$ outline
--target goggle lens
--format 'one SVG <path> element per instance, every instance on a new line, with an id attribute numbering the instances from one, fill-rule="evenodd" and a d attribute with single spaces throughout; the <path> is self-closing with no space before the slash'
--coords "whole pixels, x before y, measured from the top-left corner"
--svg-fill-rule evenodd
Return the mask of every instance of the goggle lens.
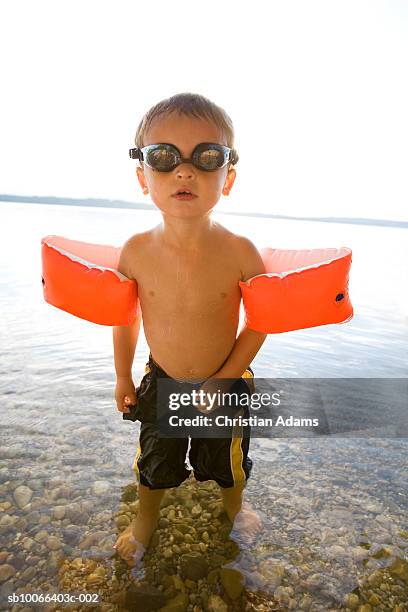
<path id="1" fill-rule="evenodd" d="M 167 148 L 163 147 L 157 147 L 159 148 L 149 149 L 147 152 L 145 159 L 146 164 L 151 167 L 159 171 L 168 171 L 172 169 L 177 163 L 177 155 L 171 150 Z"/>
<path id="2" fill-rule="evenodd" d="M 223 166 L 224 162 L 224 156 L 221 151 L 214 149 L 208 149 L 200 152 L 197 158 L 197 166 L 208 171 L 214 170 Z"/>

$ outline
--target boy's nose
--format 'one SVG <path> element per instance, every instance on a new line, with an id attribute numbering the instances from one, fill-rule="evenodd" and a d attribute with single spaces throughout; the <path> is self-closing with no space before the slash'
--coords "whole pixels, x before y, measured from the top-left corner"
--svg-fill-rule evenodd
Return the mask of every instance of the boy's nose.
<path id="1" fill-rule="evenodd" d="M 195 174 L 194 166 L 190 163 L 183 162 L 183 163 L 178 166 L 177 165 L 176 173 L 177 177 L 184 178 L 191 178 L 196 175 Z"/>

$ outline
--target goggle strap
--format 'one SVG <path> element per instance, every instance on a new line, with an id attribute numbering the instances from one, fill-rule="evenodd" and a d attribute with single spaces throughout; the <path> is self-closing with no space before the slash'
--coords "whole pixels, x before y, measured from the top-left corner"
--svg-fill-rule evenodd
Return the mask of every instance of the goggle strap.
<path id="1" fill-rule="evenodd" d="M 133 148 L 129 149 L 129 157 L 132 159 L 137 159 L 141 160 L 143 159 L 143 155 L 140 149 L 138 148 Z"/>

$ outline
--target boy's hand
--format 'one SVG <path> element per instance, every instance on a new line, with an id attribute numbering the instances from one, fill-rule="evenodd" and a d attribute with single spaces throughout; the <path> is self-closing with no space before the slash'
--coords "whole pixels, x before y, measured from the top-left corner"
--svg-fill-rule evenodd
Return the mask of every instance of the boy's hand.
<path id="1" fill-rule="evenodd" d="M 207 415 L 214 411 L 218 406 L 217 400 L 218 398 L 218 394 L 222 394 L 228 392 L 231 386 L 231 381 L 229 380 L 218 378 L 210 378 L 201 385 L 200 390 L 204 391 L 205 395 L 204 401 L 197 406 L 197 410 L 203 414 Z M 210 399 L 211 397 L 215 398 L 215 401 Z M 210 397 L 207 396 L 208 393 Z"/>
<path id="2" fill-rule="evenodd" d="M 134 384 L 131 376 L 127 376 L 125 377 L 117 377 L 115 392 L 115 398 L 117 406 L 117 410 L 123 413 L 130 413 L 130 406 L 135 405 L 137 401 L 135 385 Z"/>

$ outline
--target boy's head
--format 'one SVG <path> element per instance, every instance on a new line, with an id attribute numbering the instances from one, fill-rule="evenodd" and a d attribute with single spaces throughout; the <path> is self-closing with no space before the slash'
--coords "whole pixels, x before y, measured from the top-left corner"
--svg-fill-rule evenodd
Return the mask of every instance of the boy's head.
<path id="1" fill-rule="evenodd" d="M 147 112 L 139 124 L 135 139 L 136 148 L 141 149 L 149 145 L 166 144 L 175 146 L 183 160 L 191 160 L 194 149 L 197 161 L 197 154 L 203 147 L 196 149 L 197 145 L 208 143 L 225 146 L 214 150 L 203 152 L 202 158 L 217 156 L 223 165 L 228 158 L 236 163 L 238 157 L 236 153 L 234 159 L 234 130 L 231 120 L 225 111 L 203 96 L 190 93 L 183 93 L 171 97 L 158 103 Z M 221 194 L 228 195 L 234 182 L 236 173 L 231 161 L 222 167 L 209 171 L 199 168 L 190 161 L 184 161 L 168 171 L 161 171 L 151 167 L 142 161 L 137 168 L 138 179 L 144 193 L 150 193 L 151 198 L 161 211 L 171 216 L 192 218 L 209 212 L 218 201 Z M 175 195 L 179 190 L 189 190 L 194 195 L 190 200 Z M 172 148 L 168 153 L 164 150 L 157 155 L 171 156 L 174 160 L 174 152 Z"/>

